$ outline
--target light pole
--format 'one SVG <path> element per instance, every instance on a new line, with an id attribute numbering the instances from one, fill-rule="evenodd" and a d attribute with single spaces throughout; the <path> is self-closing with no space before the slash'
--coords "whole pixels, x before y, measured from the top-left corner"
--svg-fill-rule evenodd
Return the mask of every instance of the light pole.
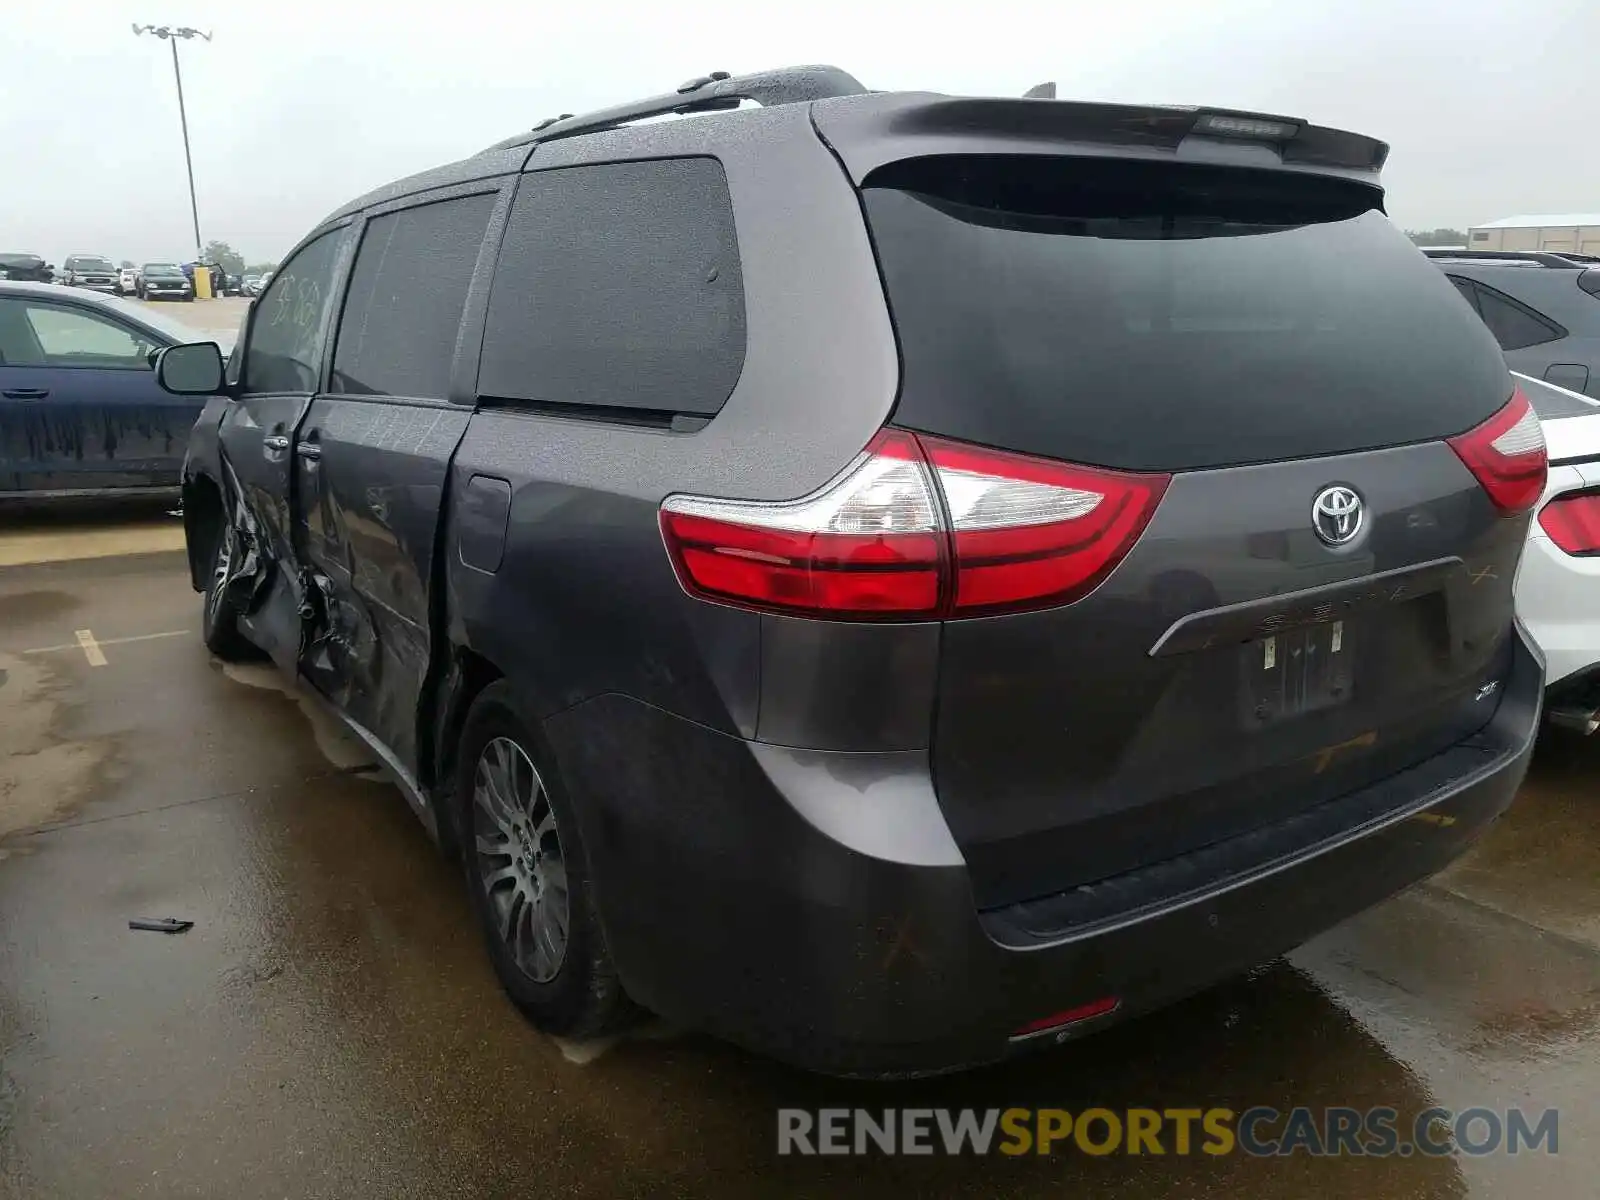
<path id="1" fill-rule="evenodd" d="M 193 171 L 177 44 L 178 39 L 190 39 L 198 36 L 209 42 L 213 34 L 190 28 L 135 24 L 131 26 L 136 35 L 151 34 L 169 42 L 177 90 L 188 180 L 197 263 L 203 258 L 203 246 L 201 239 Z"/>

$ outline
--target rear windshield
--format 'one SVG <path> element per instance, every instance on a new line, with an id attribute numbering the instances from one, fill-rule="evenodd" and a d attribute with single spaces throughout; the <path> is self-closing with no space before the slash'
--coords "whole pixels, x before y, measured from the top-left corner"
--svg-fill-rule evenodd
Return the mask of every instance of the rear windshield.
<path id="1" fill-rule="evenodd" d="M 1059 458 L 1128 469 L 1177 470 L 1332 454 L 1438 438 L 1471 428 L 1505 403 L 1511 387 L 1498 346 L 1439 270 L 1375 209 L 1380 194 L 1364 185 L 1277 172 L 1064 158 L 942 157 L 896 163 L 867 179 L 864 200 L 901 346 L 904 374 L 896 422 L 923 431 Z"/>

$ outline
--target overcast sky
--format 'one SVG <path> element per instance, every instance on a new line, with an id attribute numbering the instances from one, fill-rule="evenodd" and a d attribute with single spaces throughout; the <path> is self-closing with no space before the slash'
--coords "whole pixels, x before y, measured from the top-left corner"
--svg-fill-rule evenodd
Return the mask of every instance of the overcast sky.
<path id="1" fill-rule="evenodd" d="M 956 5 L 879 0 L 629 2 L 563 5 L 460 0 L 427 6 L 342 0 L 13 0 L 3 5 L 0 64 L 0 250 L 34 250 L 57 262 L 74 249 L 133 259 L 188 258 L 192 244 L 176 98 L 167 44 L 131 33 L 131 21 L 199 26 L 215 39 L 181 44 L 203 238 L 226 239 L 252 261 L 276 258 L 327 212 L 376 184 L 468 154 L 557 112 L 579 111 L 658 91 L 711 69 L 748 70 L 791 63 L 834 62 L 873 87 L 1016 95 L 1042 80 L 1057 80 L 1062 98 L 1208 104 L 1291 114 L 1385 138 L 1393 147 L 1386 178 L 1391 215 L 1405 227 L 1462 226 L 1522 212 L 1600 211 L 1600 0 L 1113 0 L 994 0 Z"/>

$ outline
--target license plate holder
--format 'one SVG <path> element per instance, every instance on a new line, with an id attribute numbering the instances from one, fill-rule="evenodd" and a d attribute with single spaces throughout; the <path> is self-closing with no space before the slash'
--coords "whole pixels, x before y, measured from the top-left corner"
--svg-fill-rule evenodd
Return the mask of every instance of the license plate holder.
<path id="1" fill-rule="evenodd" d="M 1343 705 L 1349 701 L 1353 692 L 1353 652 L 1350 622 L 1334 621 L 1294 628 L 1251 642 L 1242 648 L 1241 714 L 1248 726 L 1257 727 Z"/>

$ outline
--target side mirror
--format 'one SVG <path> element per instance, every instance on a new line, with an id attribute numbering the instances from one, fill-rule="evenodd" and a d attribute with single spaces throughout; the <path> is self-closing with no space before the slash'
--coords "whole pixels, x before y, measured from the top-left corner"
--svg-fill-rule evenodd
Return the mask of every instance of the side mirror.
<path id="1" fill-rule="evenodd" d="M 224 390 L 224 362 L 218 345 L 214 341 L 177 345 L 162 350 L 156 358 L 155 367 L 159 384 L 170 393 L 185 396 L 218 394 Z"/>

